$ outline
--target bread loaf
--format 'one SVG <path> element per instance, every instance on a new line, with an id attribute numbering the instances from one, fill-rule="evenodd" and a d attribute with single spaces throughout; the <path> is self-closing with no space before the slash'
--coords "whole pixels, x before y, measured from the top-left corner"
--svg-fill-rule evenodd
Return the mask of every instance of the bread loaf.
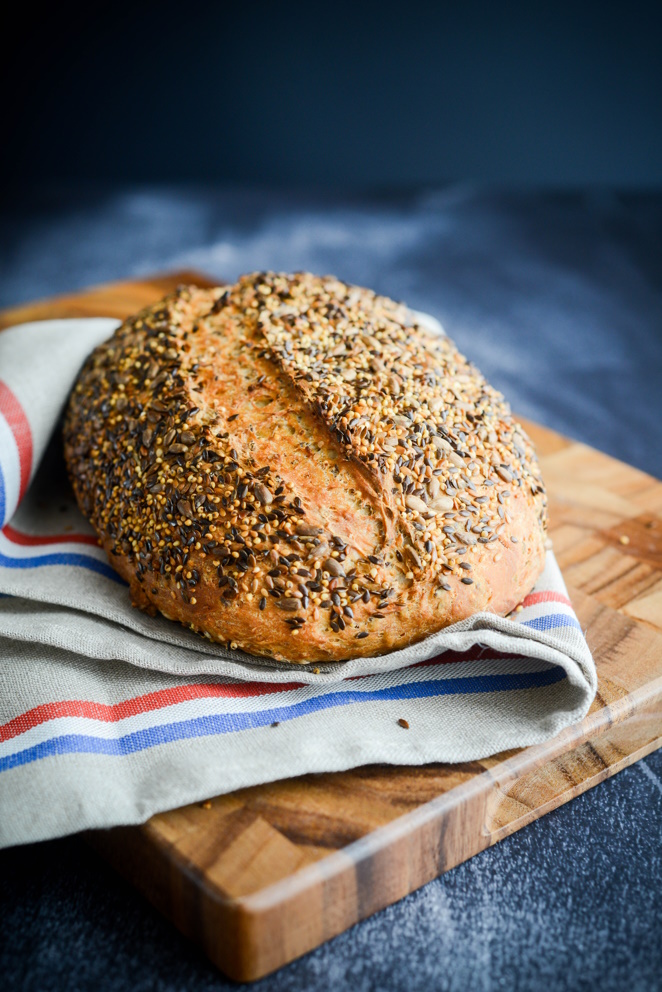
<path id="1" fill-rule="evenodd" d="M 128 320 L 88 358 L 72 391 L 64 426 L 65 457 L 78 503 L 96 530 L 113 566 L 128 582 L 135 605 L 180 622 L 210 639 L 281 660 L 302 663 L 380 654 L 402 647 L 483 609 L 506 615 L 530 590 L 544 565 L 545 495 L 532 445 L 504 400 L 448 340 L 421 327 L 406 306 L 330 277 L 260 273 L 241 278 L 235 285 L 210 289 L 187 286 Z"/>

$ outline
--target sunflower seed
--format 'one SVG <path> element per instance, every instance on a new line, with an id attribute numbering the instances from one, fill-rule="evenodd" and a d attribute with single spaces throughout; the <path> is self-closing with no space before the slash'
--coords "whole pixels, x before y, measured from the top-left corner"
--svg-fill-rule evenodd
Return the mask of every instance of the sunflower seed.
<path id="1" fill-rule="evenodd" d="M 273 503 L 273 497 L 270 491 L 263 484 L 259 483 L 255 487 L 254 491 L 257 499 L 263 505 L 267 505 Z"/>
<path id="2" fill-rule="evenodd" d="M 409 509 L 423 513 L 427 512 L 428 506 L 423 500 L 416 496 L 412 495 L 407 495 L 405 498 L 405 504 Z"/>
<path id="3" fill-rule="evenodd" d="M 454 505 L 453 497 L 441 494 L 432 500 L 427 508 L 435 513 L 439 513 L 453 509 Z"/>
<path id="4" fill-rule="evenodd" d="M 331 575 L 341 577 L 345 577 L 345 573 L 341 565 L 336 559 L 329 557 L 322 564 L 322 568 L 327 571 Z"/>
<path id="5" fill-rule="evenodd" d="M 301 603 L 297 598 L 289 597 L 285 597 L 277 600 L 276 606 L 280 609 L 288 611 L 295 611 L 301 608 Z"/>
<path id="6" fill-rule="evenodd" d="M 295 529 L 297 534 L 300 536 L 317 536 L 323 532 L 323 528 L 302 523 L 297 525 Z"/>
<path id="7" fill-rule="evenodd" d="M 417 568 L 421 568 L 421 560 L 417 552 L 411 547 L 409 546 L 405 548 L 405 555 L 407 559 L 411 564 Z"/>

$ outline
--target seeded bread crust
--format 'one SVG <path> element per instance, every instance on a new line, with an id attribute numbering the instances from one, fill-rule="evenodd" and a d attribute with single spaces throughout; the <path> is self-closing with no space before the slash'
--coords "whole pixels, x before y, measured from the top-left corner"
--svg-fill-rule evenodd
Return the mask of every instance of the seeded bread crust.
<path id="1" fill-rule="evenodd" d="M 159 612 L 220 643 L 295 664 L 381 654 L 406 646 L 482 609 L 507 615 L 532 588 L 543 567 L 546 517 L 544 490 L 532 445 L 507 405 L 449 340 L 424 330 L 405 306 L 329 277 L 260 273 L 243 277 L 234 286 L 205 289 L 187 286 L 128 320 L 88 358 L 72 391 L 64 426 L 65 457 L 78 503 L 96 530 L 113 566 L 129 583 L 134 604 L 152 613 Z"/>

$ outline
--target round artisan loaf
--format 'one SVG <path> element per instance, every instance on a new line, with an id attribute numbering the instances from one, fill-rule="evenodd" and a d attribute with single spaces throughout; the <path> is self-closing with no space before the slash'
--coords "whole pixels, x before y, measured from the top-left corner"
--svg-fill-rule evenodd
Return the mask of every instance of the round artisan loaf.
<path id="1" fill-rule="evenodd" d="M 482 609 L 505 615 L 530 591 L 544 565 L 545 495 L 532 445 L 502 398 L 448 340 L 421 327 L 406 306 L 330 277 L 260 273 L 241 278 L 234 286 L 205 289 L 187 286 L 128 320 L 88 358 L 72 391 L 64 427 L 66 461 L 79 505 L 94 526 L 115 568 L 129 583 L 134 604 L 182 623 L 212 640 L 288 662 L 328 661 L 384 653 L 410 644 Z"/>

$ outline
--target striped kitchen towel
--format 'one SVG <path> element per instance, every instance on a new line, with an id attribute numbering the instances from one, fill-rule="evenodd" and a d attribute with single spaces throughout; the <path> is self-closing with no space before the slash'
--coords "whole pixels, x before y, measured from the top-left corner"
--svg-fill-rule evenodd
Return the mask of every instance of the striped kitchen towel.
<path id="1" fill-rule="evenodd" d="M 597 673 L 551 550 L 538 585 L 509 619 L 480 613 L 419 643 L 380 658 L 296 668 L 224 649 L 160 617 L 151 618 L 131 608 L 126 585 L 111 567 L 75 504 L 64 470 L 57 422 L 72 383 L 86 354 L 115 329 L 115 320 L 47 320 L 0 333 L 0 808 L 0 845 L 21 843 L 93 827 L 142 822 L 155 812 L 246 786 L 302 773 L 344 769 L 366 763 L 418 764 L 433 761 L 467 761 L 550 738 L 585 715 L 595 694 Z"/>

